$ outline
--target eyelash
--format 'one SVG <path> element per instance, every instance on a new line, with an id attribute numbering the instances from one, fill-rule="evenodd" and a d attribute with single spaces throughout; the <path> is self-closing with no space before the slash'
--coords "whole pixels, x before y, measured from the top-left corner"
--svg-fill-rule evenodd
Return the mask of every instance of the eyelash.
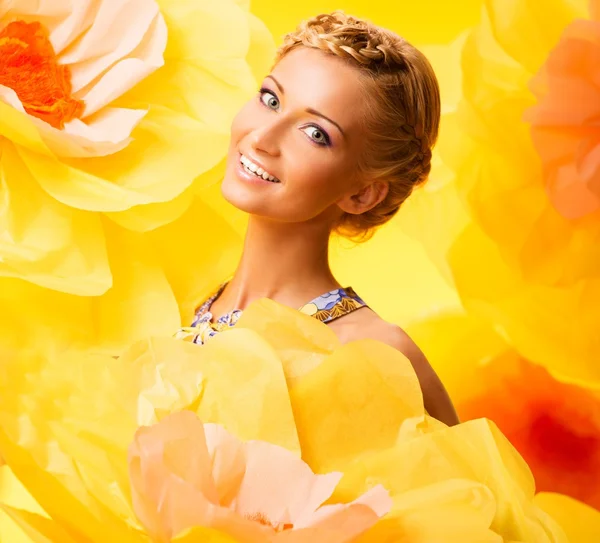
<path id="1" fill-rule="evenodd" d="M 331 144 L 331 140 L 327 132 L 318 125 L 314 124 L 310 124 L 303 128 L 312 127 L 322 133 L 325 140 L 324 142 L 318 142 L 313 139 L 309 137 L 310 141 L 314 144 L 320 147 L 329 147 Z M 265 94 L 269 94 L 273 96 L 279 103 L 279 99 L 276 93 L 269 89 L 265 88 L 261 88 L 259 92 L 259 102 L 266 108 L 270 110 L 274 110 L 264 103 L 262 99 Z"/>

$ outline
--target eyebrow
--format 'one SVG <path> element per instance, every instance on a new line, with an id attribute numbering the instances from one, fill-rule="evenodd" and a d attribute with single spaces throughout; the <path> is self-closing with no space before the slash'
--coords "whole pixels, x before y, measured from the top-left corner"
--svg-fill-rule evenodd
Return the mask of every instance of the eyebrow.
<path id="1" fill-rule="evenodd" d="M 322 118 L 326 120 L 332 124 L 337 127 L 341 134 L 345 137 L 345 133 L 339 124 L 323 114 L 312 108 L 307 108 L 305 111 L 309 113 Z M 277 80 L 276 78 L 271 75 L 266 76 L 266 78 L 271 79 L 275 84 L 278 88 L 282 95 L 285 95 L 285 92 L 281 84 Z"/>

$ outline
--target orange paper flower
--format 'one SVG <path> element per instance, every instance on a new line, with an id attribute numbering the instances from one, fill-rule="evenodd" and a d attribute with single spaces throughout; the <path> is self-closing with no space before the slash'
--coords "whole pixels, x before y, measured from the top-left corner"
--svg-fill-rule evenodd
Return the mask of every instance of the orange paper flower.
<path id="1" fill-rule="evenodd" d="M 600 390 L 559 381 L 544 368 L 523 358 L 487 323 L 471 316 L 447 315 L 415 324 L 409 329 L 428 355 L 449 389 L 461 420 L 465 421 L 484 417 L 492 419 L 529 465 L 535 478 L 537 491 L 559 493 L 570 496 L 600 510 L 600 486 L 591 482 L 600 479 Z"/>
<path id="2" fill-rule="evenodd" d="M 307 464 L 290 451 L 263 441 L 242 442 L 219 425 L 202 423 L 193 412 L 185 411 L 168 416 L 156 425 L 139 429 L 128 453 L 134 510 L 154 541 L 167 541 L 191 528 L 198 526 L 215 528 L 232 536 L 238 541 L 251 543 L 271 541 L 329 543 L 335 531 L 335 541 L 341 543 L 352 541 L 391 509 L 391 500 L 382 486 L 377 486 L 350 504 L 321 506 L 332 494 L 342 475 L 338 473 L 315 475 Z"/>
<path id="3" fill-rule="evenodd" d="M 509 352 L 481 367 L 470 377 L 481 381 L 485 389 L 483 393 L 464 400 L 456 406 L 460 416 L 464 420 L 486 417 L 494 421 L 523 457 L 530 467 L 535 477 L 537 492 L 556 492 L 573 497 L 600 510 L 600 486 L 590 483 L 595 479 L 600 481 L 600 394 L 577 386 L 558 382 L 544 368 L 531 364 L 513 352 Z"/>

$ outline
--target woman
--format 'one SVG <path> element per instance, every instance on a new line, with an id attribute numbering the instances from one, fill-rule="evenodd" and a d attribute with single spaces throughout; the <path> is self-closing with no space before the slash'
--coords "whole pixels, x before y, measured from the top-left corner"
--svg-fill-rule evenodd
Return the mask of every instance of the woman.
<path id="1" fill-rule="evenodd" d="M 271 73 L 266 77 L 258 94 L 242 109 L 233 122 L 227 168 L 221 189 L 227 201 L 250 215 L 243 255 L 233 279 L 197 309 L 192 340 L 199 344 L 227 326 L 233 326 L 249 303 L 265 297 L 311 314 L 331 327 L 342 343 L 360 339 L 374 339 L 393 346 L 409 358 L 420 381 L 427 412 L 449 425 L 459 422 L 444 387 L 418 347 L 401 328 L 383 320 L 350 289 L 344 289 L 334 277 L 328 263 L 328 242 L 333 231 L 355 238 L 367 238 L 375 228 L 390 220 L 415 187 L 425 181 L 430 170 L 431 150 L 437 138 L 440 113 L 439 89 L 433 70 L 423 54 L 392 32 L 338 12 L 311 19 L 285 38 Z"/>

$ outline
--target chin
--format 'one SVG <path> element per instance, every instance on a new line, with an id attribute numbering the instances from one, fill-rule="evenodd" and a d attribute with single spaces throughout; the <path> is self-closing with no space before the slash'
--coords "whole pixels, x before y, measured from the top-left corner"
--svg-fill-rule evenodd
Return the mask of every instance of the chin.
<path id="1" fill-rule="evenodd" d="M 249 214 L 260 215 L 264 215 L 265 209 L 265 202 L 261 195 L 255 193 L 235 178 L 227 174 L 223 180 L 221 186 L 221 193 L 226 201 L 241 211 Z"/>

